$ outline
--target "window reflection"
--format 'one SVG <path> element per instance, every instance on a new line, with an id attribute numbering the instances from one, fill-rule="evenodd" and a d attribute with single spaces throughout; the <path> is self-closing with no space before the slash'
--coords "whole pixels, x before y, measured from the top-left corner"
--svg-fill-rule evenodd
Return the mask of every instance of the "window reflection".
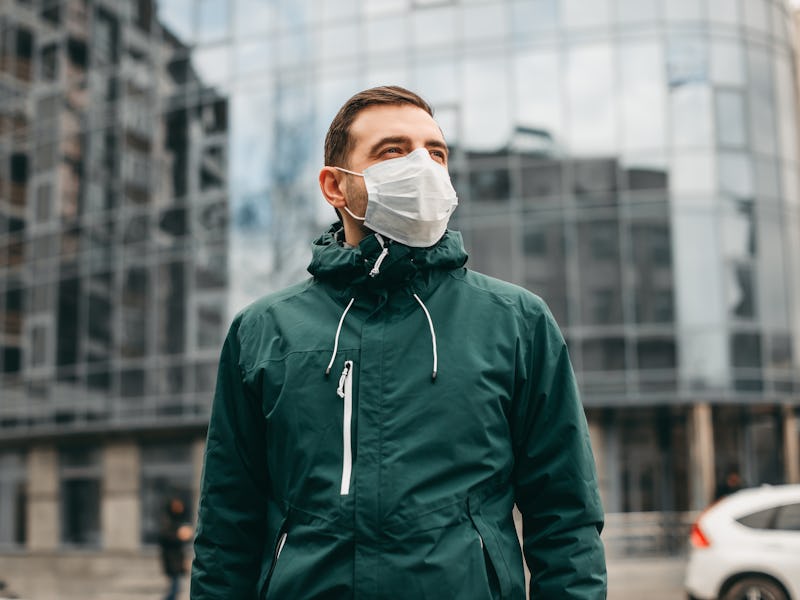
<path id="1" fill-rule="evenodd" d="M 610 20 L 610 0 L 597 0 L 590 2 L 585 2 L 582 0 L 562 0 L 562 16 L 564 20 L 564 25 L 568 28 L 608 27 Z"/>
<path id="2" fill-rule="evenodd" d="M 577 228 L 578 263 L 581 270 L 580 278 L 581 322 L 587 325 L 603 325 L 623 323 L 622 302 L 622 288 L 619 241 L 620 237 L 618 220 L 597 217 L 589 222 L 579 222 Z"/>
<path id="3" fill-rule="evenodd" d="M 464 7 L 462 17 L 464 43 L 468 44 L 490 39 L 503 39 L 507 37 L 507 16 L 504 3 L 488 4 Z"/>
<path id="4" fill-rule="evenodd" d="M 665 16 L 669 20 L 678 21 L 699 20 L 705 17 L 702 10 L 703 6 L 702 3 L 695 0 L 670 0 L 664 3 Z"/>
<path id="5" fill-rule="evenodd" d="M 756 253 L 756 228 L 754 211 L 752 201 L 739 201 L 732 205 L 727 205 L 721 219 L 723 250 L 725 258 L 746 259 L 754 257 Z"/>
<path id="6" fill-rule="evenodd" d="M 470 260 L 475 270 L 506 280 L 511 280 L 513 276 L 512 267 L 512 244 L 513 240 L 511 224 L 506 222 L 487 223 L 474 228 L 465 227 L 463 230 L 467 238 L 467 250 L 470 256 Z"/>
<path id="7" fill-rule="evenodd" d="M 770 29 L 770 21 L 769 0 L 749 0 L 743 3 L 744 12 L 742 20 L 745 26 L 764 33 L 768 33 Z"/>
<path id="8" fill-rule="evenodd" d="M 402 49 L 406 44 L 408 39 L 407 26 L 407 19 L 405 15 L 401 15 L 382 18 L 369 19 L 365 22 L 366 34 L 366 52 L 371 55 L 382 53 L 391 53 Z"/>
<path id="9" fill-rule="evenodd" d="M 739 23 L 740 15 L 739 2 L 736 0 L 707 0 L 708 4 L 708 17 L 711 21 L 728 25 L 736 25 Z"/>
<path id="10" fill-rule="evenodd" d="M 756 313 L 755 304 L 752 265 L 744 263 L 733 263 L 729 266 L 728 273 L 728 301 L 729 313 L 732 317 L 744 319 L 753 319 Z"/>
<path id="11" fill-rule="evenodd" d="M 230 15 L 230 4 L 228 0 L 197 0 L 196 10 L 197 36 L 199 42 L 209 42 L 218 41 L 228 36 Z"/>
<path id="12" fill-rule="evenodd" d="M 674 319 L 673 282 L 671 238 L 670 221 L 666 209 L 660 207 L 653 209 L 638 207 L 633 214 L 630 225 L 630 256 L 628 260 L 632 261 L 634 270 L 634 302 L 635 318 L 638 323 L 669 323 Z"/>
<path id="13" fill-rule="evenodd" d="M 716 219 L 714 213 L 696 210 L 676 213 L 673 218 L 673 258 L 677 277 L 676 288 L 677 312 L 680 316 L 682 326 L 688 328 L 706 329 L 713 324 L 720 324 L 723 312 L 721 269 Z M 685 348 L 686 344 L 682 342 L 680 347 Z"/>
<path id="14" fill-rule="evenodd" d="M 719 181 L 720 191 L 740 199 L 747 199 L 752 198 L 754 191 L 752 163 L 748 154 L 743 153 L 721 152 L 718 157 Z"/>
<path id="15" fill-rule="evenodd" d="M 572 191 L 580 202 L 608 205 L 617 203 L 617 193 L 618 187 L 617 174 L 617 161 L 609 159 L 574 160 L 569 171 L 572 179 Z"/>
<path id="16" fill-rule="evenodd" d="M 569 136 L 569 147 L 573 153 L 580 154 L 606 152 L 616 147 L 617 113 L 615 109 L 615 97 L 613 69 L 613 53 L 610 45 L 601 44 L 572 47 L 567 56 L 565 80 L 568 97 L 567 102 L 570 117 Z M 580 6 L 587 7 L 586 3 L 580 2 Z"/>
<path id="17" fill-rule="evenodd" d="M 653 41 L 643 43 L 625 43 L 620 46 L 620 111 L 622 123 L 622 146 L 625 151 L 637 151 L 664 147 L 666 131 L 665 98 L 664 92 L 665 84 L 662 76 L 664 59 L 661 45 Z"/>
<path id="18" fill-rule="evenodd" d="M 759 236 L 757 282 L 759 305 L 764 308 L 760 312 L 762 323 L 771 330 L 786 331 L 790 325 L 785 258 L 786 254 L 783 231 L 779 215 L 771 212 L 764 207 L 758 214 L 758 232 Z"/>
<path id="19" fill-rule="evenodd" d="M 716 119 L 717 141 L 721 146 L 742 147 L 747 143 L 744 98 L 742 92 L 724 91 L 717 91 L 716 96 Z"/>
<path id="20" fill-rule="evenodd" d="M 558 24 L 558 0 L 511 0 L 511 21 L 515 40 L 522 43 L 530 41 L 532 32 L 554 31 Z"/>
<path id="21" fill-rule="evenodd" d="M 425 60 L 414 66 L 414 75 L 416 87 L 429 103 L 438 106 L 445 104 L 458 102 L 459 87 L 457 73 L 451 61 Z M 436 118 L 438 122 L 439 115 L 437 110 Z"/>
<path id="22" fill-rule="evenodd" d="M 621 337 L 607 337 L 609 338 L 585 339 L 581 345 L 581 352 L 583 363 L 583 367 L 585 371 L 620 371 L 627 368 L 627 364 L 625 346 L 625 339 Z"/>
<path id="23" fill-rule="evenodd" d="M 525 222 L 523 233 L 523 248 L 524 258 L 523 263 L 525 271 L 524 286 L 546 300 L 557 322 L 563 325 L 568 325 L 567 264 L 567 251 L 562 220 L 535 215 Z"/>
<path id="24" fill-rule="evenodd" d="M 749 105 L 750 127 L 754 151 L 775 156 L 777 151 L 776 126 L 774 118 L 774 95 L 771 57 L 767 50 L 751 45 L 748 49 L 748 72 L 750 83 L 750 100 Z"/>
<path id="25" fill-rule="evenodd" d="M 687 85 L 672 89 L 670 97 L 672 136 L 673 145 L 678 148 L 704 147 L 708 148 L 713 147 L 712 128 L 712 100 L 710 91 L 706 86 Z"/>
<path id="26" fill-rule="evenodd" d="M 617 21 L 623 24 L 645 23 L 646 22 L 655 21 L 660 15 L 658 0 L 615 0 L 615 16 Z"/>
<path id="27" fill-rule="evenodd" d="M 464 86 L 463 101 L 464 145 L 472 149 L 495 149 L 507 144 L 511 131 L 509 106 L 507 101 L 509 97 L 505 63 L 503 59 L 469 59 L 464 62 Z"/>
<path id="28" fill-rule="evenodd" d="M 513 79 L 515 123 L 520 126 L 541 131 L 557 144 L 563 143 L 564 139 L 563 104 L 561 86 L 559 53 L 548 50 L 528 53 L 519 53 L 514 58 L 514 75 Z M 541 92 L 548 89 L 547 93 Z"/>
<path id="29" fill-rule="evenodd" d="M 745 76 L 744 55 L 741 42 L 722 39 L 714 39 L 711 43 L 711 76 L 714 83 L 720 85 L 740 86 L 745 84 Z"/>
<path id="30" fill-rule="evenodd" d="M 451 6 L 441 6 L 412 12 L 412 28 L 414 47 L 419 49 L 435 46 L 449 46 L 455 42 L 456 32 L 456 16 L 455 9 Z"/>

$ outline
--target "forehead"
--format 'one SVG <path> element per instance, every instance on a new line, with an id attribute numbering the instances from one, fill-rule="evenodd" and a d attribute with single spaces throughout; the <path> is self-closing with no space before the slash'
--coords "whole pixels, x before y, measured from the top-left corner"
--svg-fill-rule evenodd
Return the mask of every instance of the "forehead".
<path id="1" fill-rule="evenodd" d="M 406 136 L 415 141 L 420 140 L 426 141 L 435 139 L 444 142 L 443 135 L 436 121 L 424 109 L 408 104 L 372 105 L 361 110 L 356 117 L 351 125 L 350 134 L 354 143 L 353 151 L 362 150 L 361 146 L 369 146 L 385 137 Z"/>

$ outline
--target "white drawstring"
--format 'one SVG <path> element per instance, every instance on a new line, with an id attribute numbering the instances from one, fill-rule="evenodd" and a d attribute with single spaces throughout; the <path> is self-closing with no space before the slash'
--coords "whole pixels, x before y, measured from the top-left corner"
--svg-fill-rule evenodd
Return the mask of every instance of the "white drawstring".
<path id="1" fill-rule="evenodd" d="M 385 243 L 381 235 L 375 232 L 375 237 L 383 247 L 382 251 L 368 275 L 373 278 L 379 274 L 382 263 L 388 254 L 389 252 L 388 244 Z"/>
<path id="2" fill-rule="evenodd" d="M 433 365 L 432 380 L 435 380 L 437 376 L 438 364 L 438 359 L 436 337 L 432 320 L 429 311 L 416 293 L 414 293 L 413 296 L 422 308 L 427 318 L 431 334 L 433 354 Z"/>
<path id="3" fill-rule="evenodd" d="M 335 336 L 334 346 L 331 358 L 326 370 L 325 375 L 327 376 L 329 375 L 337 354 L 340 333 L 343 325 L 344 320 L 347 314 L 354 302 L 355 298 L 353 297 L 348 304 L 344 310 L 339 321 Z"/>

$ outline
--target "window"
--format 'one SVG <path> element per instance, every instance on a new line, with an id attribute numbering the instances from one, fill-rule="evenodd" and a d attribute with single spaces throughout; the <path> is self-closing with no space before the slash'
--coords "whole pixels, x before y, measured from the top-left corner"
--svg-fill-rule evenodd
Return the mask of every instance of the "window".
<path id="1" fill-rule="evenodd" d="M 0 547 L 21 546 L 25 544 L 26 538 L 26 491 L 25 468 L 25 455 L 20 452 L 5 452 L 0 455 Z"/>
<path id="2" fill-rule="evenodd" d="M 191 447 L 189 443 L 175 442 L 145 445 L 141 450 L 141 503 L 142 507 L 141 530 L 141 539 L 143 544 L 153 544 L 157 543 L 161 517 L 164 513 L 167 502 L 174 496 L 183 500 L 189 514 L 193 514 L 193 469 Z"/>
<path id="3" fill-rule="evenodd" d="M 68 448 L 60 452 L 61 508 L 61 543 L 70 546 L 99 546 L 101 541 L 100 518 L 100 507 L 101 462 L 99 449 L 94 448 Z"/>
<path id="4" fill-rule="evenodd" d="M 770 529 L 772 525 L 777 508 L 773 507 L 768 509 L 749 514 L 739 518 L 737 522 L 749 528 L 762 529 Z"/>
<path id="5" fill-rule="evenodd" d="M 800 503 L 793 504 L 782 506 L 778 511 L 774 526 L 775 529 L 781 530 L 800 531 Z"/>

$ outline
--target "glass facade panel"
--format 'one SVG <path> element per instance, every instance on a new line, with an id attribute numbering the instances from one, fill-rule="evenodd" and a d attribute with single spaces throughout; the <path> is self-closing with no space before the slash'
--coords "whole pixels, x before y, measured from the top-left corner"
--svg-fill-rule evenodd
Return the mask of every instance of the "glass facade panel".
<path id="1" fill-rule="evenodd" d="M 674 21 L 695 21 L 703 19 L 706 13 L 704 4 L 705 0 L 671 0 L 664 3 L 664 9 L 667 20 Z"/>
<path id="2" fill-rule="evenodd" d="M 752 199 L 754 192 L 753 172 L 752 163 L 748 154 L 735 152 L 721 152 L 718 157 L 717 162 L 718 167 L 719 189 L 721 193 L 740 199 Z"/>
<path id="3" fill-rule="evenodd" d="M 724 39 L 713 39 L 711 43 L 711 77 L 713 82 L 718 85 L 741 86 L 745 85 L 745 64 L 743 48 L 741 42 Z"/>
<path id="4" fill-rule="evenodd" d="M 615 0 L 615 9 L 616 21 L 624 25 L 629 25 L 654 22 L 660 17 L 660 2 L 657 0 Z"/>
<path id="5" fill-rule="evenodd" d="M 622 43 L 619 54 L 620 66 L 620 89 L 618 90 L 622 130 L 622 147 L 624 152 L 635 152 L 664 148 L 666 133 L 666 110 L 665 83 L 663 79 L 663 63 L 664 59 L 662 47 L 658 42 Z"/>
<path id="6" fill-rule="evenodd" d="M 562 0 L 561 5 L 563 23 L 567 29 L 578 29 L 602 27 L 605 28 L 610 25 L 611 15 L 611 4 L 610 0 L 598 0 L 588 3 L 578 0 Z"/>
<path id="7" fill-rule="evenodd" d="M 483 4 L 464 7 L 462 15 L 463 39 L 465 45 L 493 39 L 503 39 L 507 37 L 508 19 L 504 2 L 503 3 Z"/>
<path id="8" fill-rule="evenodd" d="M 734 26 L 738 24 L 740 20 L 740 11 L 739 0 L 706 0 L 707 4 L 707 12 L 709 20 L 713 22 L 730 26 Z"/>
<path id="9" fill-rule="evenodd" d="M 504 61 L 500 59 L 466 59 L 463 65 L 464 88 L 463 97 L 463 135 L 462 144 L 472 150 L 486 150 L 499 148 L 507 145 L 512 132 L 510 108 L 508 104 L 509 92 L 508 79 Z"/>
<path id="10" fill-rule="evenodd" d="M 559 22 L 559 0 L 512 0 L 510 8 L 511 12 L 511 25 L 515 41 L 519 43 L 528 43 L 531 39 L 531 35 L 546 32 L 555 31 Z"/>
<path id="11" fill-rule="evenodd" d="M 773 156 L 778 152 L 774 105 L 775 97 L 772 63 L 772 59 L 768 52 L 759 46 L 749 46 L 747 54 L 748 60 L 750 130 L 753 143 L 753 148 L 757 152 Z"/>
<path id="12" fill-rule="evenodd" d="M 559 53 L 555 51 L 538 51 L 517 54 L 514 59 L 514 78 L 513 83 L 514 97 L 514 121 L 517 127 L 529 129 L 538 139 L 545 152 L 564 142 L 563 102 L 560 92 L 560 69 Z M 551 93 L 543 94 L 539 92 L 543 89 L 548 89 Z"/>
<path id="13" fill-rule="evenodd" d="M 613 85 L 614 75 L 613 48 L 606 43 L 573 47 L 566 56 L 565 71 L 565 81 L 567 97 L 567 108 L 570 119 L 568 130 L 568 147 L 570 152 L 577 155 L 594 154 L 616 150 L 618 125 Z"/>
<path id="14" fill-rule="evenodd" d="M 747 143 L 747 132 L 744 97 L 741 92 L 718 91 L 716 95 L 716 121 L 717 141 L 719 145 L 740 148 Z"/>

